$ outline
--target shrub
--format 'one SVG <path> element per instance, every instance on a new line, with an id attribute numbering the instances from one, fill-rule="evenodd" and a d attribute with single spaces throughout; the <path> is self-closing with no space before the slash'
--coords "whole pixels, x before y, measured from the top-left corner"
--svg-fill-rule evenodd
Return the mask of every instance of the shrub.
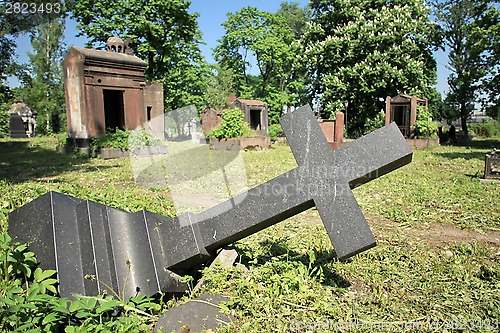
<path id="1" fill-rule="evenodd" d="M 84 332 L 142 332 L 149 331 L 153 322 L 157 320 L 158 316 L 164 304 L 159 304 L 155 299 L 142 295 L 126 300 L 113 290 L 111 295 L 83 296 L 74 294 L 75 300 L 57 297 L 57 282 L 55 270 L 44 270 L 37 268 L 35 255 L 29 251 L 26 244 L 13 244 L 7 233 L 1 233 L 0 238 L 0 311 L 0 331 L 29 332 L 65 332 L 69 333 Z"/>
<path id="2" fill-rule="evenodd" d="M 10 118 L 7 112 L 8 108 L 8 107 L 7 103 L 0 103 L 0 138 L 5 137 L 9 137 L 9 124 Z"/>
<path id="3" fill-rule="evenodd" d="M 500 123 L 496 122 L 490 122 L 489 120 L 485 119 L 482 123 L 468 124 L 469 129 L 473 131 L 476 135 L 483 137 L 488 137 L 486 138 L 493 137 L 499 135 L 500 135 Z"/>
<path id="4" fill-rule="evenodd" d="M 271 141 L 276 141 L 278 136 L 279 137 L 284 136 L 284 132 L 280 124 L 274 124 L 270 125 L 268 130 L 269 132 L 269 136 Z"/>
<path id="5" fill-rule="evenodd" d="M 416 138 L 436 138 L 437 136 L 436 132 L 438 128 L 438 124 L 432 120 L 431 115 L 427 107 L 417 106 L 417 117 L 414 128 L 415 130 L 415 134 Z"/>
<path id="6" fill-rule="evenodd" d="M 386 117 L 385 112 L 381 111 L 372 119 L 368 119 L 365 125 L 364 124 L 364 129 L 363 134 L 368 134 L 375 130 L 384 126 L 385 124 Z"/>
<path id="7" fill-rule="evenodd" d="M 205 134 L 207 138 L 213 138 L 224 139 L 240 137 L 253 135 L 254 133 L 250 128 L 248 124 L 244 120 L 244 115 L 239 108 L 234 108 L 225 110 L 222 114 L 222 119 L 220 124 L 212 129 L 209 133 Z"/>
<path id="8" fill-rule="evenodd" d="M 134 149 L 139 147 L 156 145 L 161 143 L 161 139 L 155 136 L 151 133 L 142 128 L 137 130 L 132 131 L 128 130 L 122 130 L 117 128 L 115 132 L 108 131 L 104 136 L 93 139 L 92 146 L 94 148 L 109 148 Z"/>
<path id="9" fill-rule="evenodd" d="M 136 148 L 147 146 L 152 146 L 161 144 L 162 140 L 150 132 L 146 131 L 145 129 L 141 128 L 142 129 L 135 130 L 130 133 L 128 140 L 128 149 L 132 150 Z"/>
<path id="10" fill-rule="evenodd" d="M 128 138 L 131 132 L 127 130 L 122 130 L 117 128 L 115 132 L 107 131 L 105 135 L 101 137 L 95 138 L 92 141 L 92 146 L 95 148 L 115 148 L 128 149 Z"/>

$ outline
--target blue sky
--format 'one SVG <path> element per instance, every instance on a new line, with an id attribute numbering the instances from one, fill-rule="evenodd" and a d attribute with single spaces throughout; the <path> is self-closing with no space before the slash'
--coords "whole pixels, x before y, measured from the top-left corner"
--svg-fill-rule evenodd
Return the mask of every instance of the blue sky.
<path id="1" fill-rule="evenodd" d="M 226 14 L 235 12 L 247 6 L 252 6 L 264 11 L 275 12 L 279 9 L 280 4 L 283 0 L 214 0 L 192 0 L 190 12 L 199 12 L 198 23 L 203 36 L 204 45 L 201 45 L 201 50 L 208 62 L 213 63 L 212 50 L 217 44 L 217 40 L 224 34 L 224 30 L 221 24 L 227 19 Z M 448 88 L 446 80 L 449 73 L 445 66 L 447 62 L 446 54 L 443 52 L 436 52 L 435 55 L 438 65 L 438 77 L 437 90 L 442 93 L 446 92 Z M 87 40 L 81 37 L 75 37 L 77 33 L 76 24 L 73 20 L 68 20 L 66 26 L 65 39 L 68 46 L 73 45 L 83 47 Z M 28 36 L 21 36 L 18 40 L 18 47 L 16 53 L 19 62 L 26 62 L 28 58 L 26 52 L 31 49 Z M 304 7 L 308 2 L 308 0 L 294 0 Z M 8 81 L 13 85 L 17 85 L 17 80 L 13 79 Z"/>

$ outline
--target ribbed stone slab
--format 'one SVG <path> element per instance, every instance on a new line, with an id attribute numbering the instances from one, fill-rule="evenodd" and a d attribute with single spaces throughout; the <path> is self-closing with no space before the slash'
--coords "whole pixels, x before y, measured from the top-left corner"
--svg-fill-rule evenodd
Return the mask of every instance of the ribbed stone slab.
<path id="1" fill-rule="evenodd" d="M 298 163 L 298 167 L 229 200 L 199 214 L 187 213 L 174 218 L 166 217 L 146 211 L 129 213 L 90 201 L 85 201 L 52 191 L 9 214 L 9 232 L 15 240 L 29 243 L 44 268 L 57 269 L 60 294 L 68 298 L 73 293 L 92 295 L 111 289 L 129 296 L 144 293 L 183 291 L 187 286 L 179 282 L 179 276 L 193 271 L 211 259 L 220 248 L 284 220 L 309 208 L 316 206 L 339 259 L 344 259 L 376 245 L 375 239 L 352 193 L 351 189 L 411 162 L 412 152 L 394 123 L 332 151 L 309 107 L 303 107 L 281 118 L 282 125 L 293 153 Z M 95 281 L 86 280 L 84 275 L 95 276 Z"/>

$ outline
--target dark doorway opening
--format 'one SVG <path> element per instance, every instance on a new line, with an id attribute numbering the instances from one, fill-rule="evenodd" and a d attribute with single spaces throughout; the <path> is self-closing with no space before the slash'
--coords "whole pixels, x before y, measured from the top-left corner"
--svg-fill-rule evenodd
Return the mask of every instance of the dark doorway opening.
<path id="1" fill-rule="evenodd" d="M 125 131 L 124 103 L 123 100 L 123 95 L 124 91 L 116 90 L 103 90 L 104 102 L 105 124 L 105 129 L 113 131 L 118 128 Z"/>
<path id="2" fill-rule="evenodd" d="M 257 109 L 251 109 L 250 112 L 250 125 L 251 129 L 256 130 L 261 130 L 261 110 Z"/>
<path id="3" fill-rule="evenodd" d="M 407 137 L 410 133 L 410 109 L 409 105 L 393 105 L 391 111 L 391 121 L 394 121 L 398 126 L 403 135 L 403 136 Z"/>

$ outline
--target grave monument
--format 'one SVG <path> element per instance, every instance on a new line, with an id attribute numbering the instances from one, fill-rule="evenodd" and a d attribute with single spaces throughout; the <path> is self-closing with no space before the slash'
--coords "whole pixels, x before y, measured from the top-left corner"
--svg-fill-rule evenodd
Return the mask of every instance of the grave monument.
<path id="1" fill-rule="evenodd" d="M 396 123 L 405 138 L 414 138 L 414 128 L 417 117 L 417 106 L 428 107 L 428 100 L 407 95 L 401 94 L 394 97 L 386 96 L 386 120 L 385 124 L 387 125 L 392 122 Z"/>
<path id="2" fill-rule="evenodd" d="M 180 275 L 192 272 L 211 260 L 220 248 L 284 220 L 309 208 L 316 206 L 339 259 L 345 259 L 376 245 L 373 235 L 352 193 L 352 189 L 411 162 L 412 152 L 394 123 L 332 151 L 310 107 L 303 107 L 284 116 L 280 120 L 297 163 L 298 167 L 212 208 L 198 214 L 187 213 L 171 218 L 145 211 L 129 213 L 88 200 L 83 200 L 55 192 L 48 193 L 9 214 L 9 231 L 14 240 L 28 243 L 31 250 L 35 252 L 42 268 L 58 270 L 60 296 L 69 297 L 74 293 L 93 295 L 112 289 L 121 293 L 124 289 L 124 297 L 141 294 L 182 291 L 186 286 L 179 282 Z M 96 281 L 91 281 L 84 276 L 94 276 Z M 122 283 L 128 281 L 125 290 Z"/>
<path id="3" fill-rule="evenodd" d="M 108 38 L 106 51 L 75 47 L 71 47 L 63 62 L 65 89 L 67 124 L 70 140 L 75 142 L 81 147 L 86 147 L 90 143 L 90 139 L 105 135 L 107 130 L 113 130 L 117 128 L 133 130 L 157 116 L 163 115 L 163 84 L 146 82 L 144 71 L 148 64 L 132 54 L 128 39 L 126 43 L 118 37 Z M 159 136 L 163 134 L 163 127 L 151 129 Z M 161 121 L 156 124 L 161 126 Z"/>

